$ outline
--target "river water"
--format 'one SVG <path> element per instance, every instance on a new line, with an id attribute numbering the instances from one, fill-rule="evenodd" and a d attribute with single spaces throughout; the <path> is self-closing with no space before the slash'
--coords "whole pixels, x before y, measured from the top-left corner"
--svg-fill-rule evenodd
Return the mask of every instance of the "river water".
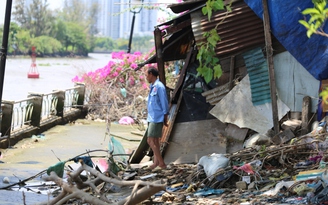
<path id="1" fill-rule="evenodd" d="M 31 58 L 27 57 L 15 57 L 9 56 L 6 62 L 4 82 L 3 89 L 2 100 L 17 101 L 27 98 L 29 92 L 45 94 L 50 93 L 54 90 L 60 90 L 71 88 L 75 85 L 72 80 L 75 76 L 86 72 L 93 71 L 106 65 L 111 58 L 111 54 L 97 54 L 91 53 L 88 58 L 36 58 L 37 69 L 40 75 L 38 79 L 28 78 L 27 75 L 31 66 Z"/>

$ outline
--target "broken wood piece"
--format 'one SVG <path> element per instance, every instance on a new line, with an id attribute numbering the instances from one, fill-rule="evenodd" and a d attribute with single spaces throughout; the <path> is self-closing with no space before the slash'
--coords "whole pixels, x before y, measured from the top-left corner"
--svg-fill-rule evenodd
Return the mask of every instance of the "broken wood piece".
<path id="1" fill-rule="evenodd" d="M 300 120 L 294 119 L 290 119 L 292 120 L 288 120 L 284 122 L 283 122 L 281 126 L 283 130 L 285 130 L 289 129 L 294 132 L 301 127 L 302 121 Z"/>
<path id="2" fill-rule="evenodd" d="M 311 102 L 311 98 L 309 96 L 305 96 L 303 99 L 302 112 L 302 126 L 301 135 L 305 135 L 305 134 L 309 133 L 309 126 L 310 118 Z"/>
<path id="3" fill-rule="evenodd" d="M 212 95 L 219 95 L 219 93 L 227 89 L 229 90 L 230 84 L 231 83 L 227 83 L 223 85 L 222 85 L 210 90 L 206 91 L 202 93 L 202 96 L 206 97 Z"/>
<path id="4" fill-rule="evenodd" d="M 272 142 L 277 145 L 283 144 L 284 143 L 290 140 L 295 137 L 294 133 L 290 130 L 292 129 L 287 129 L 279 133 L 272 138 Z"/>
<path id="5" fill-rule="evenodd" d="M 133 194 L 117 204 L 137 204 L 148 198 L 154 194 L 162 190 L 165 190 L 166 185 L 160 181 L 154 182 L 147 182 L 139 180 L 123 181 L 116 179 L 110 178 L 96 170 L 90 167 L 82 162 L 80 167 L 75 171 L 67 174 L 69 177 L 68 182 L 62 181 L 64 180 L 57 176 L 55 172 L 51 171 L 50 176 L 43 177 L 44 180 L 49 181 L 54 181 L 58 186 L 62 187 L 63 191 L 55 199 L 43 204 L 64 204 L 67 200 L 75 198 L 83 199 L 85 203 L 86 202 L 92 204 L 100 204 L 98 205 L 108 204 L 105 199 L 97 188 L 96 185 L 104 182 L 111 183 L 122 186 L 132 186 L 137 184 L 144 187 L 139 190 L 136 190 Z M 82 182 L 79 176 L 84 170 L 88 172 L 96 177 L 95 179 L 87 180 L 86 182 Z M 101 197 L 99 198 L 85 192 L 80 189 L 82 187 L 90 187 Z"/>

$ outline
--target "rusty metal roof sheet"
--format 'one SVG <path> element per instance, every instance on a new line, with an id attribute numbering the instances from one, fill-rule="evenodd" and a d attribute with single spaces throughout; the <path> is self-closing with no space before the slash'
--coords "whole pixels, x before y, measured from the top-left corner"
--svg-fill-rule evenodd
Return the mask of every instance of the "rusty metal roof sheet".
<path id="1" fill-rule="evenodd" d="M 219 24 L 217 28 L 218 33 L 222 40 L 217 43 L 216 51 L 217 55 L 222 57 L 230 55 L 234 55 L 254 47 L 265 44 L 263 23 L 261 19 L 243 2 L 236 2 L 232 7 L 232 12 L 228 13 L 225 11 L 214 12 L 211 21 L 208 21 L 208 17 L 202 14 L 200 10 L 191 13 L 191 19 L 193 32 L 195 37 L 196 43 L 202 42 L 206 40 L 203 36 L 203 33 L 209 31 Z"/>
<path id="2" fill-rule="evenodd" d="M 195 38 L 196 44 L 203 42 L 206 40 L 203 36 L 204 32 L 212 30 L 217 24 L 221 23 L 217 28 L 218 33 L 222 40 L 217 43 L 216 52 L 220 58 L 223 58 L 234 55 L 238 55 L 248 50 L 261 46 L 265 46 L 263 21 L 242 1 L 235 1 L 232 6 L 232 12 L 228 13 L 225 11 L 220 11 L 213 13 L 211 21 L 208 21 L 208 17 L 202 14 L 201 9 L 204 5 L 204 0 L 196 0 L 194 1 L 187 1 L 182 3 L 169 6 L 170 9 L 177 7 L 182 10 L 186 9 L 186 12 L 176 18 L 164 23 L 157 25 L 157 27 L 164 26 L 164 25 L 169 26 L 162 30 L 164 34 L 166 31 L 172 30 L 174 34 L 170 37 L 170 41 L 175 43 L 169 43 L 167 42 L 163 45 L 166 51 L 163 54 L 164 61 L 176 60 L 185 57 L 185 52 L 182 56 L 177 54 L 177 52 L 170 52 L 181 47 L 181 34 L 186 35 L 185 31 L 192 33 L 188 35 L 189 39 L 193 36 Z M 190 21 L 192 30 L 184 29 L 184 31 L 177 32 L 177 25 L 181 24 L 190 23 Z M 139 65 L 139 68 L 149 63 L 156 63 L 155 55 Z M 186 45 L 188 43 L 184 41 L 182 44 Z"/>
<path id="3" fill-rule="evenodd" d="M 204 5 L 204 2 L 206 2 L 206 0 L 188 0 L 190 1 L 186 1 L 181 3 L 168 5 L 167 8 L 169 8 L 175 13 L 180 13 L 188 10 L 192 8 L 195 8 L 199 6 Z"/>

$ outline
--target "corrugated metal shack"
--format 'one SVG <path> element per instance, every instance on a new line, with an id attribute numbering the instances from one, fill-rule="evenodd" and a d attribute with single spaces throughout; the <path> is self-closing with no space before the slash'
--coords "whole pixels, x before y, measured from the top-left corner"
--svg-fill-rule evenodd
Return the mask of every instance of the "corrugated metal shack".
<path id="1" fill-rule="evenodd" d="M 244 112 L 249 110 L 253 113 L 262 113 L 269 112 L 267 118 L 272 119 L 272 107 L 260 106 L 253 112 L 248 106 L 260 105 L 271 101 L 269 79 L 265 53 L 266 42 L 263 21 L 242 1 L 234 1 L 231 12 L 220 11 L 213 13 L 212 21 L 208 21 L 208 17 L 203 15 L 201 11 L 206 1 L 202 0 L 194 0 L 168 6 L 174 13 L 181 13 L 177 18 L 159 25 L 155 29 L 154 35 L 156 50 L 156 54 L 139 66 L 151 63 L 157 63 L 160 74 L 160 80 L 165 84 L 164 64 L 168 61 L 184 60 L 184 64 L 180 72 L 179 80 L 171 94 L 171 107 L 169 121 L 169 126 L 165 128 L 162 139 L 162 153 L 166 163 L 191 163 L 198 162 L 199 158 L 207 154 L 233 152 L 241 148 L 246 136 L 251 128 L 256 131 L 261 131 L 273 127 L 272 120 L 252 119 L 250 113 Z M 197 76 L 198 63 L 196 59 L 198 42 L 206 41 L 202 34 L 216 27 L 221 40 L 217 43 L 216 51 L 224 74 L 218 79 L 207 84 L 202 78 Z M 282 55 L 277 63 L 289 61 L 291 57 L 283 46 L 272 36 L 272 43 L 273 55 Z M 143 140 L 131 159 L 131 163 L 138 163 L 147 154 L 148 146 L 145 140 Z M 279 120 L 289 111 L 290 106 L 282 103 L 278 104 Z M 237 97 L 249 92 L 250 105 Z M 246 118 L 246 121 L 256 121 L 251 124 L 247 122 L 238 123 L 239 118 Z M 268 121 L 269 125 L 258 123 L 260 121 L 264 123 Z M 296 97 L 290 103 L 295 104 Z M 232 103 L 237 98 L 237 104 Z M 237 107 L 241 104 L 247 107 Z M 294 75 L 292 71 L 289 75 Z M 248 85 L 246 89 L 242 87 Z M 222 101 L 223 105 L 219 105 Z M 243 114 L 247 116 L 238 115 Z"/>

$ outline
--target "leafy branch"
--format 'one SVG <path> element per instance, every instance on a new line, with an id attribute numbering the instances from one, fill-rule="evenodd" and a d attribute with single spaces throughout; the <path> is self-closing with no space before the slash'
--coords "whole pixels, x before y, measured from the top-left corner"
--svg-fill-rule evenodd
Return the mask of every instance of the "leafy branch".
<path id="1" fill-rule="evenodd" d="M 303 16 L 304 15 L 310 15 L 310 19 L 308 21 L 304 20 L 299 20 L 299 23 L 303 25 L 307 30 L 307 35 L 309 39 L 313 34 L 323 35 L 322 36 L 328 37 L 328 34 L 324 32 L 323 27 L 327 18 L 328 10 L 328 8 L 326 8 L 327 3 L 326 0 L 313 0 L 314 7 L 312 8 L 308 8 L 302 11 Z"/>
<path id="2" fill-rule="evenodd" d="M 325 0 L 312 0 L 314 7 L 312 8 L 308 8 L 303 11 L 302 12 L 303 15 L 310 15 L 310 19 L 308 21 L 304 20 L 299 20 L 299 23 L 303 25 L 307 30 L 307 37 L 309 38 L 314 34 L 320 35 L 328 38 L 328 34 L 323 30 L 323 25 L 324 27 L 328 14 L 327 1 Z M 322 103 L 327 104 L 328 104 L 328 87 L 326 87 L 320 92 L 319 96 L 322 97 Z"/>
<path id="3" fill-rule="evenodd" d="M 203 36 L 207 40 L 198 44 L 199 52 L 198 50 L 197 59 L 200 63 L 197 69 L 198 75 L 204 77 L 207 84 L 213 79 L 218 78 L 222 75 L 222 71 L 221 66 L 219 63 L 219 59 L 216 55 L 215 49 L 217 44 L 221 39 L 217 32 L 217 28 L 220 23 L 213 28 L 213 29 L 209 31 L 204 33 Z M 231 10 L 230 5 L 225 6 L 223 0 L 208 0 L 202 10 L 203 15 L 208 15 L 208 21 L 211 21 L 212 16 L 213 12 L 220 10 L 224 10 L 225 8 L 230 12 Z"/>

